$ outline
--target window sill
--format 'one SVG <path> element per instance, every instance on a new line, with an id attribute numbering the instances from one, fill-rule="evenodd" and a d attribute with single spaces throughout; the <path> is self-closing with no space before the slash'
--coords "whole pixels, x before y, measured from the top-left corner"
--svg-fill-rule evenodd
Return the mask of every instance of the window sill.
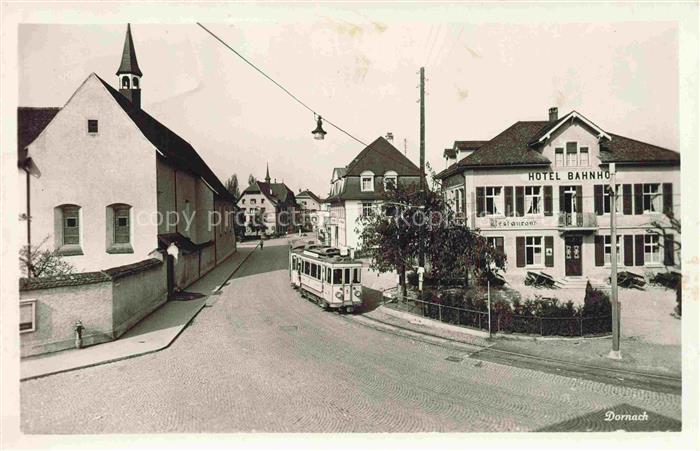
<path id="1" fill-rule="evenodd" d="M 654 262 L 648 263 L 650 262 L 645 262 L 644 265 L 644 267 L 651 268 L 663 268 L 666 266 L 662 263 L 658 262 Z"/>
<path id="2" fill-rule="evenodd" d="M 132 254 L 134 253 L 133 249 L 131 245 L 127 243 L 122 243 L 124 244 L 114 244 L 107 248 L 106 252 L 109 254 Z"/>
<path id="3" fill-rule="evenodd" d="M 59 247 L 55 252 L 60 255 L 65 257 L 70 256 L 75 256 L 84 255 L 81 246 L 76 244 L 77 245 L 64 245 Z"/>

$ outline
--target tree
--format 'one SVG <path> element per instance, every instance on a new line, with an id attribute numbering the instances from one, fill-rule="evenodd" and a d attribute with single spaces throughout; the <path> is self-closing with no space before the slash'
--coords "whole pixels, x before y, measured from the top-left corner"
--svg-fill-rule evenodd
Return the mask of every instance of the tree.
<path id="1" fill-rule="evenodd" d="M 427 190 L 422 201 L 415 185 L 388 190 L 383 200 L 382 211 L 374 210 L 369 214 L 359 218 L 361 251 L 372 258 L 371 267 L 383 273 L 394 269 L 399 273 L 404 295 L 406 294 L 406 283 L 404 275 L 407 268 L 412 266 L 418 254 L 419 244 L 419 228 L 423 225 L 427 266 L 426 277 L 437 284 L 461 278 L 465 281 L 470 273 L 477 277 L 490 275 L 492 271 L 504 268 L 506 259 L 504 254 L 491 247 L 486 238 L 462 224 L 453 220 L 454 214 L 440 192 Z"/>
<path id="2" fill-rule="evenodd" d="M 665 255 L 667 251 L 666 245 L 670 244 L 674 247 L 671 251 L 674 256 L 673 263 L 671 266 L 664 257 L 664 265 L 668 274 L 675 265 L 675 255 L 680 255 L 681 247 L 681 242 L 679 238 L 681 234 L 681 221 L 675 217 L 672 211 L 667 211 L 665 214 L 666 218 L 661 220 L 655 220 L 650 223 L 647 233 L 657 236 L 660 247 Z M 666 278 L 666 280 L 672 281 L 672 286 L 668 287 L 675 290 L 677 306 L 676 307 L 676 312 L 680 317 L 682 314 L 682 277 L 679 273 L 678 276 Z M 677 239 L 670 240 L 666 240 L 666 235 L 674 234 Z"/>
<path id="3" fill-rule="evenodd" d="M 35 246 L 25 245 L 20 251 L 20 270 L 30 278 L 41 277 L 49 277 L 70 274 L 74 272 L 74 267 L 69 263 L 63 260 L 63 257 L 54 250 L 49 250 L 43 248 L 48 238 L 47 236 L 42 242 Z"/>
<path id="4" fill-rule="evenodd" d="M 251 174 L 250 173 L 248 180 L 248 184 L 249 186 L 254 184 L 256 182 L 256 178 Z"/>
<path id="5" fill-rule="evenodd" d="M 240 197 L 240 190 L 238 181 L 237 176 L 237 174 L 233 174 L 227 181 L 226 183 L 226 187 L 229 192 L 237 199 Z"/>

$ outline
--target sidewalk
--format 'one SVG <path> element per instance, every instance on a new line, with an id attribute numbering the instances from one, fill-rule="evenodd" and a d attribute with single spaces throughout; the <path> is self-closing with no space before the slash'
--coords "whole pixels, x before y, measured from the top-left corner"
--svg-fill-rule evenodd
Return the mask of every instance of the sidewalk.
<path id="1" fill-rule="evenodd" d="M 141 321 L 117 340 L 80 349 L 67 350 L 40 356 L 20 360 L 20 382 L 40 377 L 117 361 L 158 351 L 167 347 L 173 342 L 205 305 L 211 305 L 220 287 L 232 276 L 255 249 L 255 245 L 239 245 L 236 253 L 186 289 L 187 293 L 201 293 L 203 297 L 186 301 L 171 300 Z"/>
<path id="2" fill-rule="evenodd" d="M 619 361 L 608 359 L 607 354 L 610 349 L 610 338 L 552 339 L 516 339 L 498 334 L 489 340 L 480 332 L 395 310 L 387 306 L 380 306 L 375 309 L 362 314 L 361 323 L 368 319 L 389 329 L 396 328 L 412 334 L 421 334 L 427 337 L 450 341 L 461 346 L 480 346 L 480 350 L 469 354 L 472 359 L 532 369 L 556 374 L 657 391 L 680 393 L 681 363 L 680 345 L 673 346 L 641 342 L 631 338 L 621 341 L 623 359 Z"/>

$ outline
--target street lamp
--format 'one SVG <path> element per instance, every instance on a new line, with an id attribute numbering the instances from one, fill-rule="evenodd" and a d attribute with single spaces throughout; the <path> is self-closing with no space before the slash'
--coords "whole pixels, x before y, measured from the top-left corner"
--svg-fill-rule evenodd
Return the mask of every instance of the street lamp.
<path id="1" fill-rule="evenodd" d="M 317 124 L 316 129 L 315 129 L 311 132 L 314 136 L 314 139 L 319 140 L 323 140 L 327 132 L 322 128 L 322 117 L 319 115 L 317 119 Z"/>

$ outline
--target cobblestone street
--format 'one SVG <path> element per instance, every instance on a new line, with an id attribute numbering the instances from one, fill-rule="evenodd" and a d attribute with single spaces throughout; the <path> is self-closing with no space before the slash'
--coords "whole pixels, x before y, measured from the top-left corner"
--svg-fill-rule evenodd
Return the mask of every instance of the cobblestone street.
<path id="1" fill-rule="evenodd" d="M 300 297 L 288 284 L 286 240 L 266 241 L 264 251 L 257 250 L 222 290 L 212 307 L 205 307 L 169 348 L 149 355 L 21 383 L 21 422 L 24 433 L 246 432 L 407 432 L 430 431 L 517 431 L 558 430 L 603 430 L 605 411 L 648 412 L 649 420 L 637 427 L 649 430 L 680 428 L 681 396 L 609 385 L 469 359 L 467 353 L 378 331 L 347 317 L 325 311 Z M 613 422 L 608 430 L 622 429 Z"/>

